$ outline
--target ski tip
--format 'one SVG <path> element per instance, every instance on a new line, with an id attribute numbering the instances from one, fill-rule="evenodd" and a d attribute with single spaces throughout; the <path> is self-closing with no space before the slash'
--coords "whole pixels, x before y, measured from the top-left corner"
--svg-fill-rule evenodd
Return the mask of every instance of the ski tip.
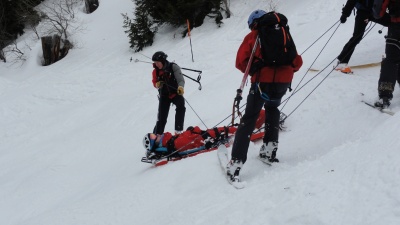
<path id="1" fill-rule="evenodd" d="M 260 156 L 257 156 L 257 160 L 258 159 L 262 162 L 270 166 L 272 166 L 272 162 L 269 161 L 269 160 L 261 158 Z"/>
<path id="2" fill-rule="evenodd" d="M 231 183 L 232 185 L 233 186 L 237 189 L 242 189 L 246 187 L 247 183 L 246 181 L 243 181 L 239 182 L 233 182 Z"/>
<path id="3" fill-rule="evenodd" d="M 229 176 L 225 177 L 227 178 L 229 184 L 230 184 L 237 189 L 242 189 L 246 187 L 247 183 L 246 181 L 232 181 Z"/>
<path id="4" fill-rule="evenodd" d="M 321 70 L 313 68 L 309 68 L 308 71 L 313 72 L 318 72 Z"/>
<path id="5" fill-rule="evenodd" d="M 169 162 L 167 160 L 164 160 L 157 162 L 154 164 L 156 166 L 160 166 L 165 165 Z"/>

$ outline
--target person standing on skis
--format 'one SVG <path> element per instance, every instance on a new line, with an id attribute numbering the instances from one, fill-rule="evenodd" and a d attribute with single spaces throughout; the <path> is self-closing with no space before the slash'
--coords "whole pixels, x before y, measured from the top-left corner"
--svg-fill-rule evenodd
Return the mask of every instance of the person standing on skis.
<path id="1" fill-rule="evenodd" d="M 400 0 L 381 0 L 379 1 L 375 1 L 373 11 L 376 18 L 380 19 L 386 17 L 390 17 L 390 23 L 388 26 L 388 32 L 386 36 L 386 44 L 385 51 L 386 57 L 382 60 L 379 80 L 378 83 L 378 93 L 379 99 L 374 105 L 382 109 L 390 107 L 390 102 L 393 97 L 393 93 L 396 81 L 400 84 L 400 67 L 399 69 L 400 61 Z"/>
<path id="2" fill-rule="evenodd" d="M 355 7 L 357 10 L 355 19 L 353 35 L 345 45 L 337 58 L 337 65 L 334 69 L 343 73 L 351 73 L 352 71 L 348 64 L 356 47 L 362 39 L 366 28 L 369 21 L 373 21 L 382 25 L 387 26 L 390 20 L 389 16 L 380 19 L 376 19 L 373 17 L 372 10 L 374 0 L 347 0 L 346 4 L 342 9 L 342 14 L 340 18 L 340 23 L 345 23 Z"/>
<path id="3" fill-rule="evenodd" d="M 171 103 L 176 106 L 175 121 L 175 133 L 179 134 L 182 132 L 184 125 L 185 112 L 186 112 L 185 104 L 185 100 L 183 96 L 184 92 L 184 88 L 185 82 L 183 75 L 179 66 L 174 63 L 170 63 L 167 59 L 167 54 L 161 51 L 159 51 L 154 53 L 152 57 L 153 65 L 154 69 L 152 73 L 152 82 L 155 88 L 157 88 L 159 93 L 159 102 L 157 120 L 156 124 L 154 128 L 153 133 L 159 135 L 163 134 L 166 125 L 170 107 Z"/>
<path id="4" fill-rule="evenodd" d="M 252 12 L 249 17 L 248 22 L 248 26 L 251 31 L 245 37 L 237 52 L 236 61 L 236 68 L 244 73 L 248 64 L 252 65 L 250 69 L 251 81 L 251 86 L 250 91 L 247 97 L 247 102 L 245 112 L 240 122 L 232 148 L 231 159 L 227 166 L 227 175 L 231 182 L 240 181 L 239 174 L 240 170 L 247 159 L 250 137 L 255 127 L 256 122 L 262 108 L 264 105 L 266 112 L 264 141 L 259 153 L 260 158 L 267 160 L 272 163 L 277 162 L 276 153 L 278 149 L 278 140 L 280 113 L 278 107 L 281 103 L 281 99 L 285 94 L 293 78 L 294 72 L 298 71 L 302 65 L 302 60 L 301 56 L 294 52 L 294 60 L 287 65 L 277 66 L 260 66 L 260 61 L 263 57 L 261 53 L 261 48 L 257 48 L 254 54 L 254 60 L 249 62 L 253 48 L 256 43 L 257 38 L 261 38 L 257 27 L 259 19 L 268 13 L 260 9 Z M 273 18 L 279 15 L 274 12 L 270 12 Z M 278 24 L 273 26 L 275 29 Z M 266 100 L 265 96 L 269 97 Z"/>

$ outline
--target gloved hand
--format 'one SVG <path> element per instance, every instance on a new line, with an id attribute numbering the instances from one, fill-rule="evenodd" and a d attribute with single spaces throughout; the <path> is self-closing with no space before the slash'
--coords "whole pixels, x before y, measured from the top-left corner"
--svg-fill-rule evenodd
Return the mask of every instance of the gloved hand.
<path id="1" fill-rule="evenodd" d="M 156 88 L 162 88 L 162 87 L 164 83 L 163 81 L 159 81 L 157 82 L 156 83 Z"/>
<path id="2" fill-rule="evenodd" d="M 180 85 L 177 89 L 178 96 L 179 95 L 183 95 L 184 93 L 184 88 L 181 86 Z"/>
<path id="3" fill-rule="evenodd" d="M 345 23 L 347 20 L 347 16 L 343 14 L 342 14 L 340 18 L 340 22 L 343 23 Z"/>
<path id="4" fill-rule="evenodd" d="M 252 76 L 260 70 L 261 68 L 265 66 L 263 61 L 261 60 L 256 60 L 258 59 L 254 60 L 251 66 L 249 71 L 249 75 Z"/>

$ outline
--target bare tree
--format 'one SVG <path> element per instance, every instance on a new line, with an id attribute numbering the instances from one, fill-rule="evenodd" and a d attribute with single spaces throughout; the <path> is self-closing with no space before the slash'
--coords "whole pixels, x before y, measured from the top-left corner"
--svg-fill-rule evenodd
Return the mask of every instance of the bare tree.
<path id="1" fill-rule="evenodd" d="M 74 45 L 69 39 L 72 35 L 79 31 L 81 31 L 85 29 L 82 24 L 83 24 L 76 16 L 77 11 L 76 11 L 78 4 L 83 0 L 62 0 L 58 1 L 54 1 L 50 3 L 44 3 L 41 7 L 41 13 L 44 17 L 42 27 L 43 25 L 46 35 L 42 37 L 41 36 L 43 53 L 44 60 L 43 65 L 49 65 L 63 58 Z"/>
<path id="2" fill-rule="evenodd" d="M 266 0 L 268 1 L 267 3 L 268 7 L 267 11 L 277 11 L 278 7 L 278 4 L 280 0 Z"/>
<path id="3" fill-rule="evenodd" d="M 230 4 L 230 0 L 223 0 L 223 3 L 225 7 L 225 10 L 227 18 L 230 18 L 231 14 L 230 7 L 229 9 Z"/>
<path id="4" fill-rule="evenodd" d="M 5 48 L 3 49 L 3 53 L 7 53 L 8 55 L 12 55 L 15 57 L 11 57 L 11 62 L 17 63 L 18 62 L 22 62 L 22 64 L 25 60 L 26 62 L 26 58 L 23 51 L 19 48 L 16 40 L 13 40 L 12 43 Z"/>
<path id="5" fill-rule="evenodd" d="M 81 0 L 61 0 L 59 1 L 54 1 L 51 3 L 43 3 L 41 12 L 44 17 L 44 23 L 48 25 L 47 30 L 48 35 L 58 34 L 62 39 L 67 40 L 69 39 L 69 35 L 83 29 L 80 23 L 76 17 L 76 7 Z"/>
<path id="6" fill-rule="evenodd" d="M 6 60 L 3 49 L 0 48 L 0 60 L 2 60 L 5 64 Z"/>

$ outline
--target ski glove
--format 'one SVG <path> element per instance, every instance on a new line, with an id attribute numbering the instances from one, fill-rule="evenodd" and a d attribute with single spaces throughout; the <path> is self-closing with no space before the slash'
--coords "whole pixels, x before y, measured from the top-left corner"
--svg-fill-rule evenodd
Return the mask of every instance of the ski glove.
<path id="1" fill-rule="evenodd" d="M 156 88 L 158 88 L 159 89 L 160 87 L 161 89 L 164 83 L 163 81 L 160 81 L 156 82 Z"/>
<path id="2" fill-rule="evenodd" d="M 342 14 L 340 18 L 340 22 L 343 23 L 345 23 L 347 20 L 347 16 L 343 14 Z"/>
<path id="3" fill-rule="evenodd" d="M 249 71 L 249 75 L 252 76 L 256 73 L 263 67 L 265 66 L 264 62 L 262 60 L 258 60 L 256 59 L 252 64 Z"/>
<path id="4" fill-rule="evenodd" d="M 180 85 L 177 89 L 178 96 L 179 95 L 183 95 L 184 93 L 184 88 L 181 86 Z"/>

